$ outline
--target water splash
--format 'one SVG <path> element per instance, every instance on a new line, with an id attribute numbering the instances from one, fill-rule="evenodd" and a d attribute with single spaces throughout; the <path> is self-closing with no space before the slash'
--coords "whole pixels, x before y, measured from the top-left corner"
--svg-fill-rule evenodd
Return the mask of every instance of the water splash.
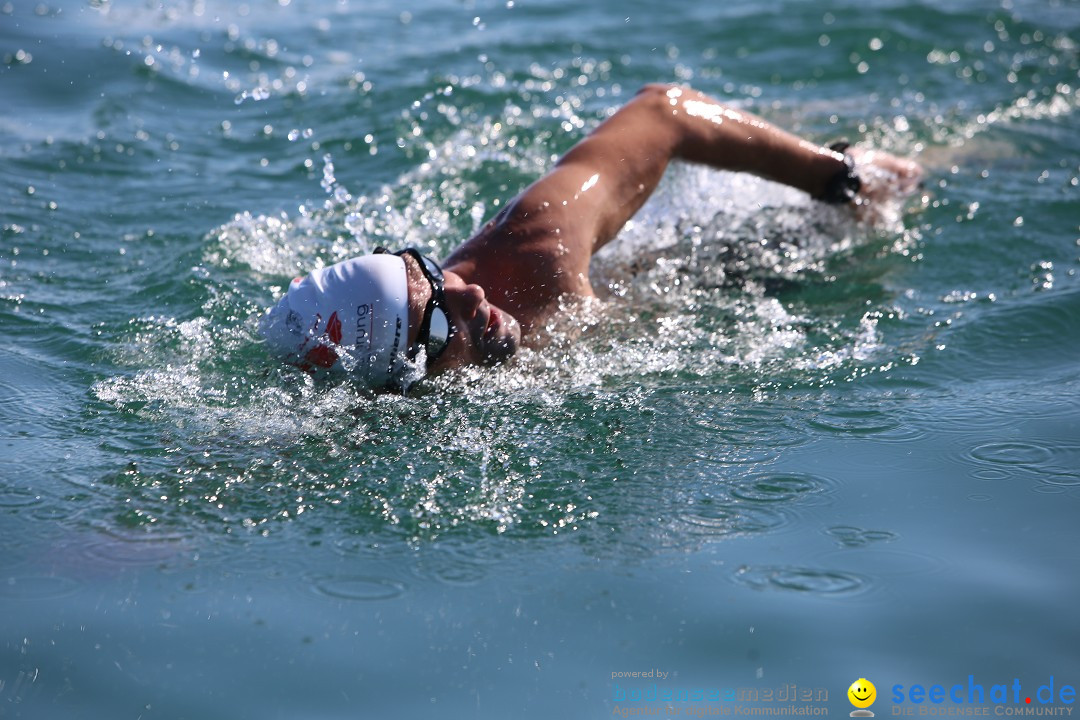
<path id="1" fill-rule="evenodd" d="M 256 339 L 255 319 L 294 276 L 381 245 L 413 244 L 441 256 L 500 205 L 476 200 L 492 173 L 529 180 L 554 162 L 537 117 L 526 107 L 509 121 L 486 118 L 447 124 L 444 138 L 410 119 L 404 149 L 420 159 L 398 182 L 371 189 L 347 188 L 334 156 L 321 154 L 323 201 L 290 213 L 242 214 L 205 236 L 204 264 L 192 273 L 208 297 L 200 318 L 147 317 L 117 331 L 115 360 L 127 371 L 94 385 L 95 399 L 168 428 L 168 452 L 129 471 L 121 481 L 139 507 L 134 523 L 181 517 L 176 507 L 233 532 L 269 533 L 280 522 L 304 522 L 333 513 L 359 529 L 381 527 L 411 541 L 462 532 L 556 535 L 610 522 L 622 497 L 585 484 L 588 463 L 575 430 L 560 430 L 571 408 L 585 408 L 576 428 L 599 423 L 613 454 L 620 449 L 609 428 L 646 409 L 650 395 L 689 378 L 705 378 L 709 384 L 751 394 L 778 382 L 821 382 L 823 375 L 896 355 L 878 326 L 885 313 L 868 312 L 860 297 L 854 321 L 782 297 L 784 292 L 828 282 L 837 260 L 868 244 L 913 242 L 896 215 L 889 226 L 869 228 L 841 210 L 812 203 L 804 194 L 763 180 L 687 166 L 677 166 L 626 230 L 596 260 L 593 279 L 603 298 L 568 302 L 542 332 L 546 346 L 522 351 L 513 364 L 494 369 L 469 368 L 429 380 L 411 396 L 374 395 L 343 380 L 318 381 L 267 356 Z M 732 533 L 771 531 L 786 521 L 767 507 L 723 507 L 698 519 L 685 519 L 683 535 L 701 540 Z M 443 117 L 457 117 L 442 93 L 423 100 Z M 564 122 L 580 105 L 572 102 L 551 121 Z"/>

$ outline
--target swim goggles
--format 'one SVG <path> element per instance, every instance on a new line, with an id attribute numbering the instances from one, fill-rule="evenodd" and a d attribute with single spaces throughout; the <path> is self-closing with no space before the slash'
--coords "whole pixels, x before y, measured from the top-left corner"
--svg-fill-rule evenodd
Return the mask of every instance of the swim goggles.
<path id="1" fill-rule="evenodd" d="M 416 261 L 431 287 L 431 294 L 425 308 L 418 332 L 416 343 L 407 350 L 406 357 L 410 360 L 414 360 L 422 346 L 426 352 L 426 361 L 429 366 L 445 351 L 456 331 L 455 325 L 451 322 L 444 291 L 445 279 L 442 269 L 436 262 L 413 247 L 392 253 L 383 247 L 377 247 L 373 254 L 391 254 L 401 257 L 408 255 Z"/>

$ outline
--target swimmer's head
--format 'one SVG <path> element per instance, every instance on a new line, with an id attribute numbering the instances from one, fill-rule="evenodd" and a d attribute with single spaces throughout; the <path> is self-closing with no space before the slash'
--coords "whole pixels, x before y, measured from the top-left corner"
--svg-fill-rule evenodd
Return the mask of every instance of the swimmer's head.
<path id="1" fill-rule="evenodd" d="M 272 350 L 287 361 L 309 371 L 323 369 L 348 372 L 371 388 L 405 389 L 428 374 L 466 365 L 497 365 L 513 356 L 521 340 L 521 329 L 516 319 L 488 302 L 483 289 L 442 268 L 430 258 L 411 248 L 392 254 L 379 247 L 375 254 L 354 258 L 293 280 L 286 295 L 261 318 L 260 330 Z"/>
<path id="2" fill-rule="evenodd" d="M 287 292 L 274 307 L 267 310 L 260 322 L 260 331 L 272 351 L 288 362 L 307 370 L 345 371 L 373 389 L 407 386 L 409 319 L 407 269 L 401 257 L 389 253 L 353 258 L 293 280 Z"/>

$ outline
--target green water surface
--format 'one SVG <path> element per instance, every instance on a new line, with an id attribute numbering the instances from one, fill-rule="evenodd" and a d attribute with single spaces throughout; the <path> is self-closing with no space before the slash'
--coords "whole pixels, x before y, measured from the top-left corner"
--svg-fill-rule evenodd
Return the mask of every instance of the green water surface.
<path id="1" fill-rule="evenodd" d="M 1021 683 L 1024 693 L 1080 683 L 1076 517 L 1080 495 L 1080 137 L 1078 121 L 1080 6 L 1071 2 L 672 3 L 258 1 L 7 3 L 0 10 L 0 548 L 0 718 L 603 718 L 631 708 L 667 712 L 665 704 L 620 696 L 659 689 L 813 689 L 819 711 L 848 714 L 847 687 L 860 676 L 877 684 L 879 717 L 930 706 L 894 701 L 893 686 Z M 872 226 L 764 181 L 680 166 L 594 268 L 604 301 L 567 310 L 545 351 L 525 351 L 510 367 L 443 376 L 406 397 L 371 395 L 343 379 L 317 381 L 275 362 L 257 341 L 256 318 L 296 274 L 388 242 L 446 254 L 646 81 L 685 82 L 823 143 L 843 136 L 917 158 L 927 167 L 926 192 Z M 722 711 L 724 701 L 674 702 L 680 716 Z"/>

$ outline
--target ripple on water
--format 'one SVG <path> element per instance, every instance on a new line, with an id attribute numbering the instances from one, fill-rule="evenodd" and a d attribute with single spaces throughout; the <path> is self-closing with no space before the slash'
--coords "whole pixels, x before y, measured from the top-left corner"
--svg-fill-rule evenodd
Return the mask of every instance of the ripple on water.
<path id="1" fill-rule="evenodd" d="M 1070 422 L 1080 411 L 1080 401 L 1051 394 L 1061 392 L 1056 387 L 1052 389 L 1027 384 L 983 396 L 983 402 L 975 403 L 952 399 L 946 403 L 928 403 L 921 407 L 913 404 L 911 412 L 920 426 L 937 432 L 958 433 L 984 432 L 989 426 L 1001 435 L 1031 420 L 1045 422 L 1060 419 Z"/>
<path id="2" fill-rule="evenodd" d="M 1033 492 L 1041 494 L 1065 494 L 1069 489 L 1063 486 L 1040 483 L 1031 488 Z"/>
<path id="3" fill-rule="evenodd" d="M 103 538 L 81 545 L 80 552 L 89 559 L 114 563 L 124 566 L 151 565 L 165 563 L 176 558 L 186 548 L 181 535 L 146 534 L 123 534 L 109 531 Z"/>
<path id="4" fill-rule="evenodd" d="M 80 509 L 69 501 L 58 501 L 53 503 L 35 506 L 30 513 L 31 517 L 38 520 L 49 522 L 57 522 L 70 519 L 77 515 Z"/>
<path id="5" fill-rule="evenodd" d="M 828 493 L 834 484 L 829 479 L 802 473 L 763 472 L 736 478 L 720 486 L 720 492 L 715 496 L 709 495 L 693 499 L 680 505 L 680 510 L 675 517 L 675 527 L 690 536 L 698 538 L 756 534 L 776 530 L 791 521 L 786 506 L 804 503 L 813 496 Z"/>
<path id="6" fill-rule="evenodd" d="M 851 595 L 864 591 L 869 585 L 869 580 L 857 574 L 840 571 L 790 566 L 741 566 L 733 575 L 733 581 L 758 591 L 775 590 L 826 596 Z"/>
<path id="7" fill-rule="evenodd" d="M 489 573 L 492 567 L 496 567 L 503 563 L 506 547 L 503 543 L 477 539 L 471 542 L 450 542 L 424 547 L 414 566 L 415 573 L 421 578 L 433 577 L 439 582 L 454 586 L 470 586 L 481 582 Z"/>
<path id="8" fill-rule="evenodd" d="M 718 537 L 757 534 L 777 529 L 787 523 L 787 519 L 783 513 L 776 508 L 752 507 L 735 503 L 721 503 L 699 502 L 677 515 L 676 524 L 681 531 L 694 536 Z"/>
<path id="9" fill-rule="evenodd" d="M 73 594 L 82 586 L 78 581 L 70 577 L 53 575 L 19 575 L 6 578 L 0 582 L 0 598 L 19 600 L 31 600 L 35 601 L 56 599 Z"/>
<path id="10" fill-rule="evenodd" d="M 738 447 L 759 445 L 763 448 L 794 447 L 804 444 L 809 441 L 809 434 L 795 425 L 778 408 L 751 406 L 741 408 L 735 411 L 714 416 L 694 415 L 689 420 L 691 426 L 717 436 Z"/>
<path id="11" fill-rule="evenodd" d="M 866 435 L 885 440 L 904 441 L 918 438 L 925 433 L 903 423 L 897 418 L 879 410 L 846 408 L 827 410 L 819 413 L 806 423 L 813 428 L 841 435 Z"/>
<path id="12" fill-rule="evenodd" d="M 993 403 L 982 404 L 972 403 L 955 406 L 938 403 L 929 403 L 924 407 L 913 406 L 911 412 L 912 419 L 920 426 L 936 433 L 968 433 L 973 430 L 985 428 L 988 423 L 994 423 L 999 427 L 1008 427 L 1016 421 L 1016 417 L 1002 418 L 999 407 Z"/>
<path id="13" fill-rule="evenodd" d="M 443 565 L 435 569 L 432 573 L 439 582 L 453 586 L 464 587 L 476 585 L 482 581 L 488 574 L 488 568 L 484 565 L 479 563 L 457 562 Z"/>
<path id="14" fill-rule="evenodd" d="M 996 481 L 1008 479 L 1012 474 L 1002 469 L 994 468 L 981 468 L 971 472 L 972 477 L 980 480 L 991 481 Z"/>
<path id="15" fill-rule="evenodd" d="M 688 448 L 686 453 L 703 461 L 712 466 L 719 466 L 736 467 L 740 466 L 757 467 L 775 462 L 779 457 L 779 452 L 764 447 L 756 448 L 752 446 L 729 446 L 718 448 L 706 446 L 695 448 Z"/>
<path id="16" fill-rule="evenodd" d="M 895 533 L 884 530 L 872 530 L 851 526 L 834 526 L 827 529 L 826 533 L 837 540 L 841 546 L 851 548 L 864 547 L 872 543 L 885 542 L 890 542 L 900 537 Z"/>
<path id="17" fill-rule="evenodd" d="M 40 505 L 43 501 L 42 496 L 29 488 L 20 487 L 4 484 L 0 484 L 0 508 L 26 508 Z"/>
<path id="18" fill-rule="evenodd" d="M 3 360 L 3 376 L 0 380 L 0 403 L 5 404 L 5 430 L 11 433 L 24 433 L 34 437 L 62 437 L 70 431 L 66 424 L 67 419 L 63 410 L 61 393 L 57 386 L 43 380 L 41 370 L 14 354 L 9 353 Z"/>
<path id="19" fill-rule="evenodd" d="M 1057 486 L 1075 486 L 1080 485 L 1080 472 L 1076 471 L 1058 470 L 1054 470 L 1041 473 L 1039 479 L 1041 483 Z"/>
<path id="20" fill-rule="evenodd" d="M 377 552 L 379 545 L 377 540 L 371 536 L 363 535 L 347 535 L 337 539 L 332 542 L 331 547 L 335 552 L 344 556 L 351 557 Z"/>
<path id="21" fill-rule="evenodd" d="M 970 451 L 970 457 L 981 462 L 1004 465 L 1037 465 L 1047 461 L 1053 456 L 1053 451 L 1045 446 L 1030 442 L 1018 442 L 1002 442 L 988 443 L 977 446 Z"/>
<path id="22" fill-rule="evenodd" d="M 1020 477 L 1042 481 L 1044 478 L 1056 476 L 1062 473 L 1065 483 L 1069 481 L 1069 471 L 1057 464 L 1049 465 L 1065 449 L 1038 442 L 1023 440 L 985 442 L 975 445 L 965 447 L 953 452 L 953 458 L 963 465 L 972 467 L 971 476 L 977 479 L 994 481 Z"/>
<path id="23" fill-rule="evenodd" d="M 736 480 L 732 485 L 730 491 L 731 495 L 741 500 L 770 503 L 791 501 L 805 498 L 813 494 L 827 491 L 831 483 L 827 479 L 807 474 L 795 473 L 760 473 Z"/>
<path id="24" fill-rule="evenodd" d="M 316 593 L 329 598 L 360 601 L 370 601 L 387 600 L 399 597 L 407 591 L 407 586 L 402 582 L 392 579 L 373 576 L 350 575 L 330 575 L 309 578 L 312 588 Z"/>
<path id="25" fill-rule="evenodd" d="M 368 535 L 351 535 L 336 540 L 332 545 L 335 552 L 354 562 L 359 559 L 392 563 L 399 561 L 410 568 L 414 576 L 422 581 L 433 579 L 445 584 L 457 586 L 471 586 L 480 582 L 487 576 L 491 566 L 499 563 L 500 551 L 477 537 L 467 543 L 456 543 L 448 539 L 441 542 L 422 546 L 408 552 L 407 563 L 405 556 L 406 551 L 402 546 L 380 542 L 379 538 Z"/>

